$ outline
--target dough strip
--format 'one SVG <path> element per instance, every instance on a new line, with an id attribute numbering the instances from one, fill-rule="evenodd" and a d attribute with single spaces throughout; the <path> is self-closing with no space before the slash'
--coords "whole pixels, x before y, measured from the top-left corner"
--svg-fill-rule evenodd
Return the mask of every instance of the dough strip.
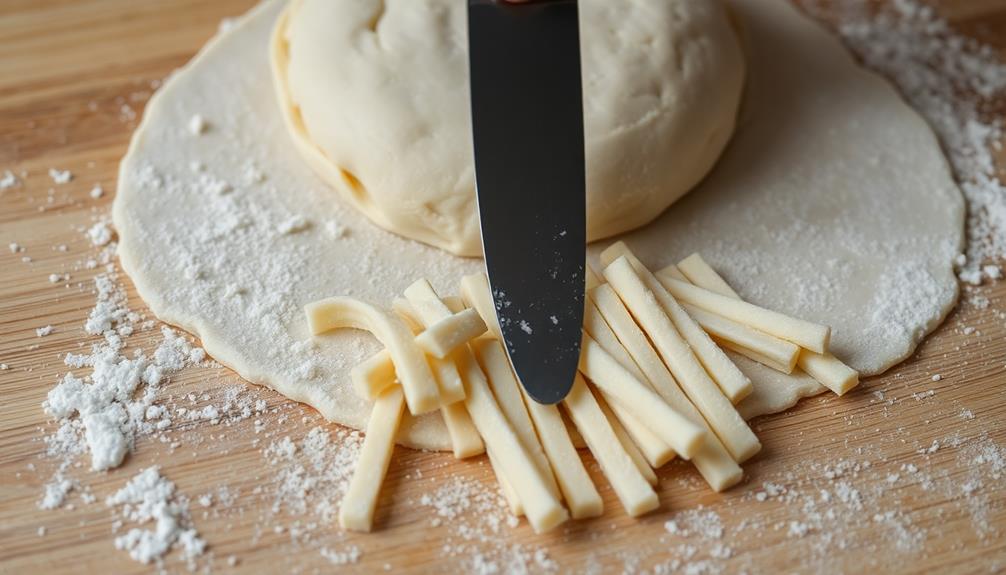
<path id="1" fill-rule="evenodd" d="M 339 523 L 346 530 L 370 532 L 379 492 L 386 474 L 395 445 L 395 438 L 400 422 L 404 405 L 402 387 L 394 386 L 381 394 L 374 404 L 368 424 L 364 440 L 352 479 L 339 509 Z"/>
<path id="2" fill-rule="evenodd" d="M 693 457 L 692 461 L 708 484 L 716 491 L 721 491 L 739 482 L 743 476 L 743 472 L 703 417 L 682 391 L 670 372 L 610 285 L 602 284 L 595 288 L 590 294 L 624 348 L 645 371 L 644 378 L 668 404 L 708 432 L 705 444 Z"/>
<path id="3" fill-rule="evenodd" d="M 688 283 L 664 276 L 659 281 L 673 296 L 706 310 L 752 327 L 816 352 L 823 353 L 827 350 L 830 337 L 829 327 L 798 319 L 736 299 L 716 293 Z"/>
<path id="4" fill-rule="evenodd" d="M 616 401 L 612 401 L 605 391 L 601 390 L 619 421 L 645 458 L 649 467 L 659 468 L 675 457 L 675 453 L 671 446 L 657 435 L 631 410 Z M 596 307 L 594 302 L 588 298 L 585 307 L 585 321 L 584 330 L 621 365 L 640 381 L 645 383 L 645 377 L 639 368 L 620 343 Z"/>
<path id="5" fill-rule="evenodd" d="M 659 499 L 651 486 L 638 470 L 627 453 L 625 452 L 591 392 L 580 374 L 577 374 L 572 388 L 564 400 L 563 404 L 618 497 L 623 507 L 629 515 L 635 517 L 656 509 L 659 505 Z"/>
<path id="6" fill-rule="evenodd" d="M 395 371 L 400 381 L 410 413 L 417 415 L 435 410 L 441 405 L 438 387 L 425 356 L 415 341 L 412 332 L 402 320 L 392 314 L 365 302 L 349 297 L 338 296 L 310 303 L 305 308 L 311 333 L 315 335 L 334 329 L 351 328 L 366 330 L 372 333 L 388 350 L 393 361 Z"/>
<path id="7" fill-rule="evenodd" d="M 670 294 L 666 292 L 657 279 L 633 254 L 624 242 L 617 242 L 602 252 L 601 259 L 607 265 L 620 256 L 625 256 L 646 287 L 652 292 L 677 331 L 686 341 L 701 364 L 730 401 L 735 404 L 751 393 L 753 386 L 750 381 L 687 313 Z"/>
<path id="8" fill-rule="evenodd" d="M 465 404 L 492 457 L 498 461 L 498 469 L 516 494 L 530 523 L 535 531 L 541 533 L 549 530 L 568 520 L 568 514 L 550 490 L 549 486 L 498 405 L 491 391 L 486 378 L 469 347 L 458 349 L 455 359 L 467 389 Z M 433 323 L 450 315 L 450 311 L 426 280 L 419 280 L 406 290 L 406 296 L 424 323 Z M 425 293 L 427 297 L 416 297 Z"/>
<path id="9" fill-rule="evenodd" d="M 749 458 L 761 449 L 760 442 L 734 407 L 707 373 L 692 351 L 688 344 L 677 331 L 654 294 L 637 274 L 627 258 L 619 257 L 605 269 L 604 276 L 650 339 L 663 360 L 688 397 L 701 413 L 734 459 L 739 463 Z"/>
<path id="10" fill-rule="evenodd" d="M 468 309 L 446 317 L 431 325 L 416 337 L 416 343 L 430 355 L 441 359 L 447 357 L 453 350 L 486 332 L 486 326 L 476 310 Z"/>
<path id="11" fill-rule="evenodd" d="M 859 374 L 830 353 L 821 354 L 804 348 L 799 354 L 797 365 L 817 381 L 840 396 L 859 384 Z M 696 285 L 725 296 L 740 300 L 740 296 L 727 283 L 697 252 L 681 261 L 678 266 L 682 274 Z"/>
<path id="12" fill-rule="evenodd" d="M 543 450 L 519 389 L 519 385 L 511 371 L 502 344 L 494 338 L 485 338 L 471 342 L 471 347 L 483 372 L 487 377 L 498 404 L 540 472 L 555 497 L 560 498 L 561 493 L 555 480 L 552 468 Z"/>
<path id="13" fill-rule="evenodd" d="M 689 460 L 705 440 L 706 432 L 670 406 L 648 386 L 637 379 L 623 367 L 594 340 L 584 332 L 580 361 L 580 371 L 592 381 L 597 388 L 607 391 L 607 396 L 635 412 L 648 427 L 672 447 L 678 455 Z"/>

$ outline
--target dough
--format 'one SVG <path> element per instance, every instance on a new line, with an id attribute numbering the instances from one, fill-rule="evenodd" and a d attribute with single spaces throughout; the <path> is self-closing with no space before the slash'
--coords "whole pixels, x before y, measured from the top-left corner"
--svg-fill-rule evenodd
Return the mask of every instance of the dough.
<path id="1" fill-rule="evenodd" d="M 674 449 L 677 454 L 684 459 L 690 459 L 704 445 L 706 431 L 663 401 L 649 385 L 637 379 L 584 331 L 582 341 L 582 350 L 579 365 L 579 371 L 593 382 L 595 386 L 614 402 L 622 405 L 637 415 L 653 432 Z"/>
<path id="2" fill-rule="evenodd" d="M 620 254 L 624 256 L 641 281 L 652 294 L 667 317 L 711 379 L 733 405 L 737 403 L 753 391 L 750 381 L 726 356 L 724 352 L 698 324 L 667 292 L 650 270 L 641 263 L 624 243 L 618 242 L 601 253 L 601 260 L 607 265 Z"/>
<path id="3" fill-rule="evenodd" d="M 622 446 L 594 396 L 581 376 L 577 373 L 571 390 L 562 403 L 567 412 L 570 416 L 625 510 L 630 517 L 637 517 L 659 507 L 659 498 L 651 485 L 637 468 Z"/>
<path id="4" fill-rule="evenodd" d="M 458 0 L 294 0 L 273 36 L 274 79 L 294 142 L 314 170 L 345 199 L 385 229 L 461 255 L 480 256 L 481 244 L 476 210 L 469 105 L 466 21 L 466 3 Z M 743 83 L 743 57 L 735 34 L 720 1 L 644 0 L 629 3 L 583 0 L 580 7 L 587 184 L 587 230 L 590 241 L 611 236 L 648 223 L 699 182 L 716 161 L 732 134 Z"/>
<path id="5" fill-rule="evenodd" d="M 682 391 L 642 331 L 633 320 L 610 285 L 599 285 L 591 291 L 590 296 L 607 323 L 619 338 L 614 345 L 621 347 L 632 357 L 620 361 L 624 367 L 626 361 L 646 371 L 636 377 L 647 383 L 672 407 L 703 428 L 707 433 L 705 444 L 692 460 L 696 468 L 711 487 L 718 492 L 738 483 L 744 477 L 741 468 L 733 459 L 703 417 Z M 597 342 L 608 350 L 603 342 Z"/>
<path id="6" fill-rule="evenodd" d="M 334 295 L 348 295 L 386 306 L 417 278 L 426 277 L 443 293 L 456 293 L 459 277 L 481 270 L 480 260 L 460 258 L 380 230 L 348 204 L 333 200 L 331 190 L 312 173 L 292 146 L 272 91 L 267 44 L 283 3 L 275 0 L 260 5 L 207 45 L 193 61 L 170 78 L 151 100 L 121 166 L 113 216 L 118 233 L 120 262 L 149 308 L 161 319 L 197 334 L 210 354 L 249 381 L 272 387 L 292 399 L 310 404 L 330 420 L 364 430 L 372 407 L 354 392 L 348 371 L 381 349 L 374 338 L 348 330 L 337 331 L 313 345 L 303 316 L 302 305 Z M 700 186 L 647 227 L 624 237 L 631 249 L 653 270 L 699 251 L 748 302 L 833 327 L 832 351 L 866 377 L 907 358 L 923 335 L 934 329 L 954 304 L 957 289 L 951 260 L 963 243 L 963 203 L 931 131 L 884 80 L 859 68 L 837 41 L 782 0 L 737 1 L 730 3 L 742 26 L 749 73 L 739 128 L 716 168 Z M 808 377 L 793 379 L 728 351 L 728 355 L 754 383 L 755 391 L 737 406 L 745 418 L 781 410 L 825 389 Z M 448 450 L 451 442 L 439 415 L 404 419 L 397 439 L 409 446 Z M 205 117 L 206 132 L 195 136 L 187 127 L 194 115 Z"/>
<path id="7" fill-rule="evenodd" d="M 604 276 L 644 331 L 682 389 L 702 415 L 736 461 L 740 464 L 761 450 L 760 442 L 703 366 L 690 344 L 678 330 L 668 315 L 668 307 L 654 288 L 659 288 L 659 284 L 646 275 L 645 267 L 638 275 L 626 255 L 618 258 L 604 270 Z M 582 352 L 581 364 L 586 353 Z M 596 383 L 596 379 L 587 374 Z"/>

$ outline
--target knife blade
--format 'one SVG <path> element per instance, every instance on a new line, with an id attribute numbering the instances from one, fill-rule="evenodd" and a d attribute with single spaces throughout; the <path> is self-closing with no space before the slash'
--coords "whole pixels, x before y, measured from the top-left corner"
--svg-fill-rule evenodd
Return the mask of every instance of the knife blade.
<path id="1" fill-rule="evenodd" d="M 584 277 L 586 234 L 585 164 L 577 2 L 570 0 L 509 4 L 491 0 L 468 0 L 468 27 L 471 103 L 477 198 L 486 268 L 506 351 L 518 380 L 532 399 L 549 405 L 561 401 L 572 386 L 579 359 L 584 302 Z"/>

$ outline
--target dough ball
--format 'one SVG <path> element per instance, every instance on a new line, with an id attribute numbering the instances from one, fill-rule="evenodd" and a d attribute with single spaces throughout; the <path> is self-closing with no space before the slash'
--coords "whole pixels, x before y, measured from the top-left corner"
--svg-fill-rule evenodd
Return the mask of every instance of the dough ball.
<path id="1" fill-rule="evenodd" d="M 293 0 L 274 31 L 271 49 L 274 79 L 286 120 L 298 149 L 319 175 L 382 228 L 460 255 L 475 256 L 481 253 L 475 195 L 470 123 L 465 2 L 456 0 Z M 603 0 L 581 0 L 580 10 L 587 172 L 587 233 L 591 242 L 647 224 L 702 179 L 715 162 L 731 137 L 743 86 L 744 62 L 739 43 L 723 5 L 711 0 L 642 0 L 626 3 Z"/>

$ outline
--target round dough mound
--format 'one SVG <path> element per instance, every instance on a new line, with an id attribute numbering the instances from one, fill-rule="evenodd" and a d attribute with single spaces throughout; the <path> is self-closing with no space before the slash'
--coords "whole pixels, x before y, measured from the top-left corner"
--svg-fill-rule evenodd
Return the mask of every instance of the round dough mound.
<path id="1" fill-rule="evenodd" d="M 274 81 L 288 126 L 302 155 L 319 175 L 380 227 L 460 255 L 480 256 L 481 247 L 476 209 L 469 108 L 465 2 L 454 0 L 293 0 L 274 31 L 271 49 Z M 587 174 L 587 231 L 590 242 L 647 224 L 704 177 L 725 147 L 733 131 L 745 73 L 743 55 L 725 9 L 718 1 L 644 0 L 629 3 L 583 0 L 580 7 Z"/>

